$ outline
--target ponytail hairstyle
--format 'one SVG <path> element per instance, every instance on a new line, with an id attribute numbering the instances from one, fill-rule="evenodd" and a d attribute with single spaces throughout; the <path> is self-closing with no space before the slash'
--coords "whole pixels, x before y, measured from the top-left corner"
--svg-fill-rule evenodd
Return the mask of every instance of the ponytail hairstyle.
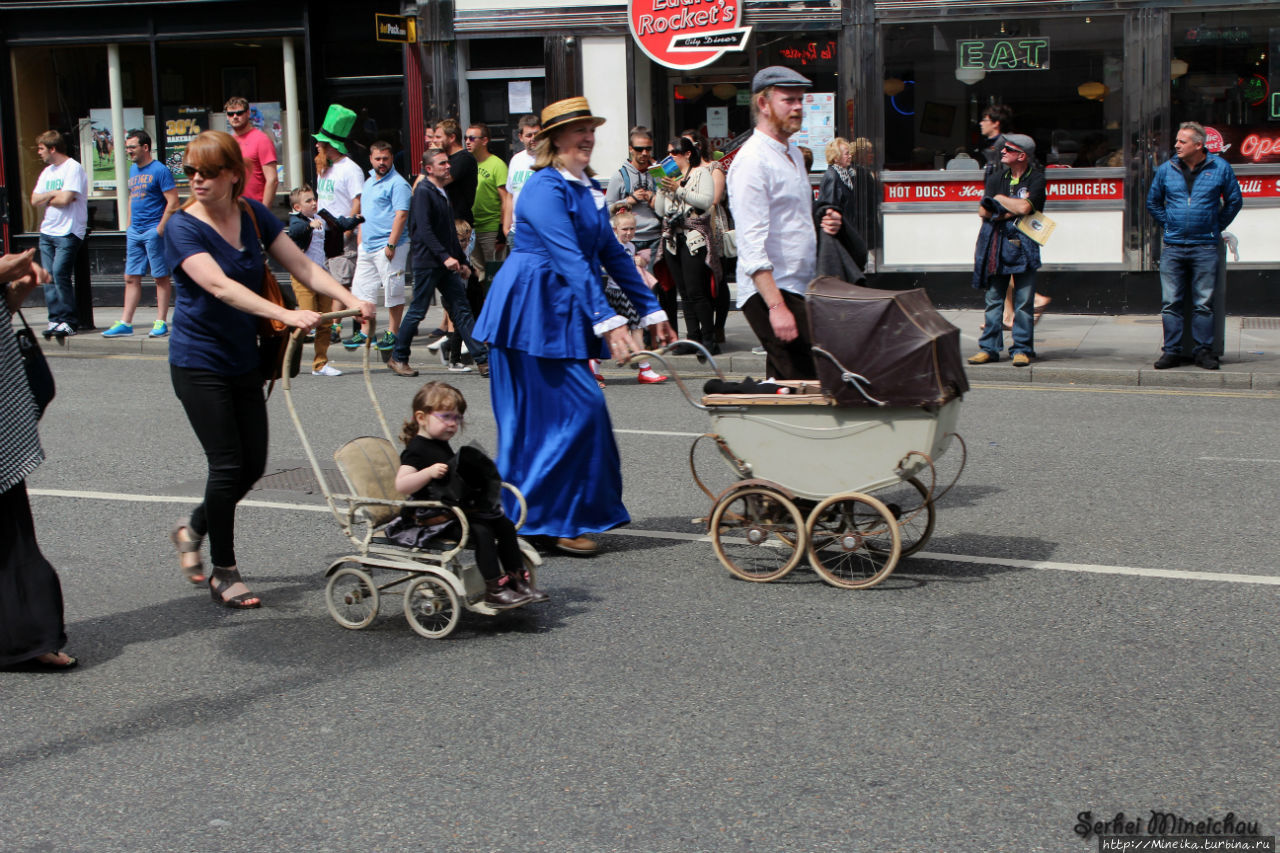
<path id="1" fill-rule="evenodd" d="M 461 415 L 465 414 L 467 404 L 461 392 L 455 387 L 444 382 L 432 381 L 423 385 L 414 396 L 411 408 L 411 417 L 403 423 L 400 437 L 403 443 L 407 445 L 413 437 L 419 434 L 418 425 L 414 415 L 418 412 L 430 413 L 436 411 L 456 411 Z"/>

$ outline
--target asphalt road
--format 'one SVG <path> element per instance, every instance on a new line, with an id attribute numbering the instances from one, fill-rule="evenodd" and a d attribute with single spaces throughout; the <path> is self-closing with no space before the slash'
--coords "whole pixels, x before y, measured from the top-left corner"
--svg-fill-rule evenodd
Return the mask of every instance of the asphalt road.
<path id="1" fill-rule="evenodd" d="M 960 427 L 971 453 L 962 481 L 943 502 L 932 542 L 872 591 L 835 590 L 802 567 L 777 584 L 743 583 L 721 568 L 695 519 L 710 508 L 687 474 L 688 445 L 708 424 L 671 386 L 639 387 L 620 369 L 607 391 L 621 448 L 631 528 L 603 538 L 605 553 L 594 559 L 550 558 L 539 579 L 554 601 L 498 619 L 468 618 L 452 639 L 430 642 L 411 633 L 390 594 L 369 630 L 343 631 L 325 612 L 322 571 L 345 544 L 314 495 L 285 489 L 255 491 L 238 515 L 241 568 L 265 607 L 245 614 L 221 610 L 180 577 L 166 530 L 201 490 L 203 459 L 170 389 L 162 360 L 58 359 L 59 395 L 42 424 L 49 460 L 29 480 L 39 537 L 63 579 L 71 651 L 84 662 L 73 674 L 0 674 L 0 851 L 672 851 L 1092 851 L 1073 831 L 1081 811 L 1099 820 L 1167 811 L 1193 821 L 1233 814 L 1269 835 L 1280 830 L 1280 757 L 1277 496 L 1280 474 L 1275 394 L 977 386 L 965 400 Z M 357 375 L 327 380 L 300 378 L 295 396 L 322 459 L 347 438 L 378 432 Z M 272 471 L 298 468 L 304 456 L 281 399 L 272 399 Z M 466 437 L 495 446 L 485 380 L 451 377 L 470 399 Z M 375 385 L 395 429 L 405 415 L 415 383 L 381 372 Z M 714 485 L 728 485 L 728 470 L 709 452 L 698 456 Z"/>

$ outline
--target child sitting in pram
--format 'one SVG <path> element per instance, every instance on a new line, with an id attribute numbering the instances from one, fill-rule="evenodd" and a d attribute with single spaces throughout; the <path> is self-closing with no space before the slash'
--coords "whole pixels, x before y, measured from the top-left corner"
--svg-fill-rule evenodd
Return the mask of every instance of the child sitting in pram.
<path id="1" fill-rule="evenodd" d="M 474 547 L 477 565 L 486 582 L 485 603 L 502 610 L 548 599 L 547 595 L 532 585 L 524 566 L 514 523 L 504 514 L 499 500 L 500 480 L 493 462 L 475 447 L 467 447 L 455 455 L 448 442 L 461 429 L 467 404 L 459 389 L 442 382 L 428 382 L 414 395 L 411 418 L 403 423 L 401 437 L 406 446 L 395 479 L 395 488 L 415 500 L 436 501 L 460 507 L 468 520 L 470 544 Z M 406 547 L 421 547 L 437 537 L 456 538 L 461 529 L 453 513 L 434 507 L 407 508 L 385 528 L 385 535 Z"/>

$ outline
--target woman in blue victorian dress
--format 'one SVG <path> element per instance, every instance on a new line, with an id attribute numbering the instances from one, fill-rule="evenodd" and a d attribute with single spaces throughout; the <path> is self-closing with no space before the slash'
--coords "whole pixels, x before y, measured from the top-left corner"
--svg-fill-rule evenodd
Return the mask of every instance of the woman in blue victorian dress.
<path id="1" fill-rule="evenodd" d="M 592 556 L 599 546 L 590 536 L 624 524 L 631 520 L 622 502 L 621 464 L 604 398 L 588 366 L 588 359 L 611 356 L 621 364 L 634 352 L 626 321 L 606 301 L 602 267 L 636 305 L 643 326 L 652 326 L 659 343 L 671 343 L 675 338 L 666 316 L 612 231 L 602 191 L 589 167 L 596 129 L 605 119 L 592 115 L 585 97 L 554 102 L 542 111 L 542 127 L 535 144 L 534 174 L 522 188 L 515 211 L 516 245 L 494 280 L 475 328 L 475 336 L 490 345 L 491 393 L 499 440 L 497 464 L 504 479 L 522 490 L 529 508 L 523 532 L 556 550 L 578 556 Z"/>

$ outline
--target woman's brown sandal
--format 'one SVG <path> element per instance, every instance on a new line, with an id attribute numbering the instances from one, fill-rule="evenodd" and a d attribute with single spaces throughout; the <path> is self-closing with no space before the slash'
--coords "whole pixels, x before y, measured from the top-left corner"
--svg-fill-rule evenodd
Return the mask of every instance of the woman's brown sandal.
<path id="1" fill-rule="evenodd" d="M 198 560 L 193 566 L 183 565 L 182 555 L 188 553 L 199 553 L 203 539 L 184 539 L 181 534 L 185 529 L 188 536 L 192 536 L 188 523 L 184 521 L 178 521 L 171 530 L 170 538 L 179 554 L 180 567 L 184 575 L 191 583 L 199 585 L 205 583 L 207 579 L 202 560 Z"/>
<path id="2" fill-rule="evenodd" d="M 231 609 L 250 609 L 259 607 L 261 603 L 260 599 L 252 593 L 247 591 L 228 599 L 223 597 L 222 593 L 238 583 L 244 583 L 236 567 L 220 568 L 215 566 L 212 571 L 209 582 L 212 600 L 216 603 Z"/>

